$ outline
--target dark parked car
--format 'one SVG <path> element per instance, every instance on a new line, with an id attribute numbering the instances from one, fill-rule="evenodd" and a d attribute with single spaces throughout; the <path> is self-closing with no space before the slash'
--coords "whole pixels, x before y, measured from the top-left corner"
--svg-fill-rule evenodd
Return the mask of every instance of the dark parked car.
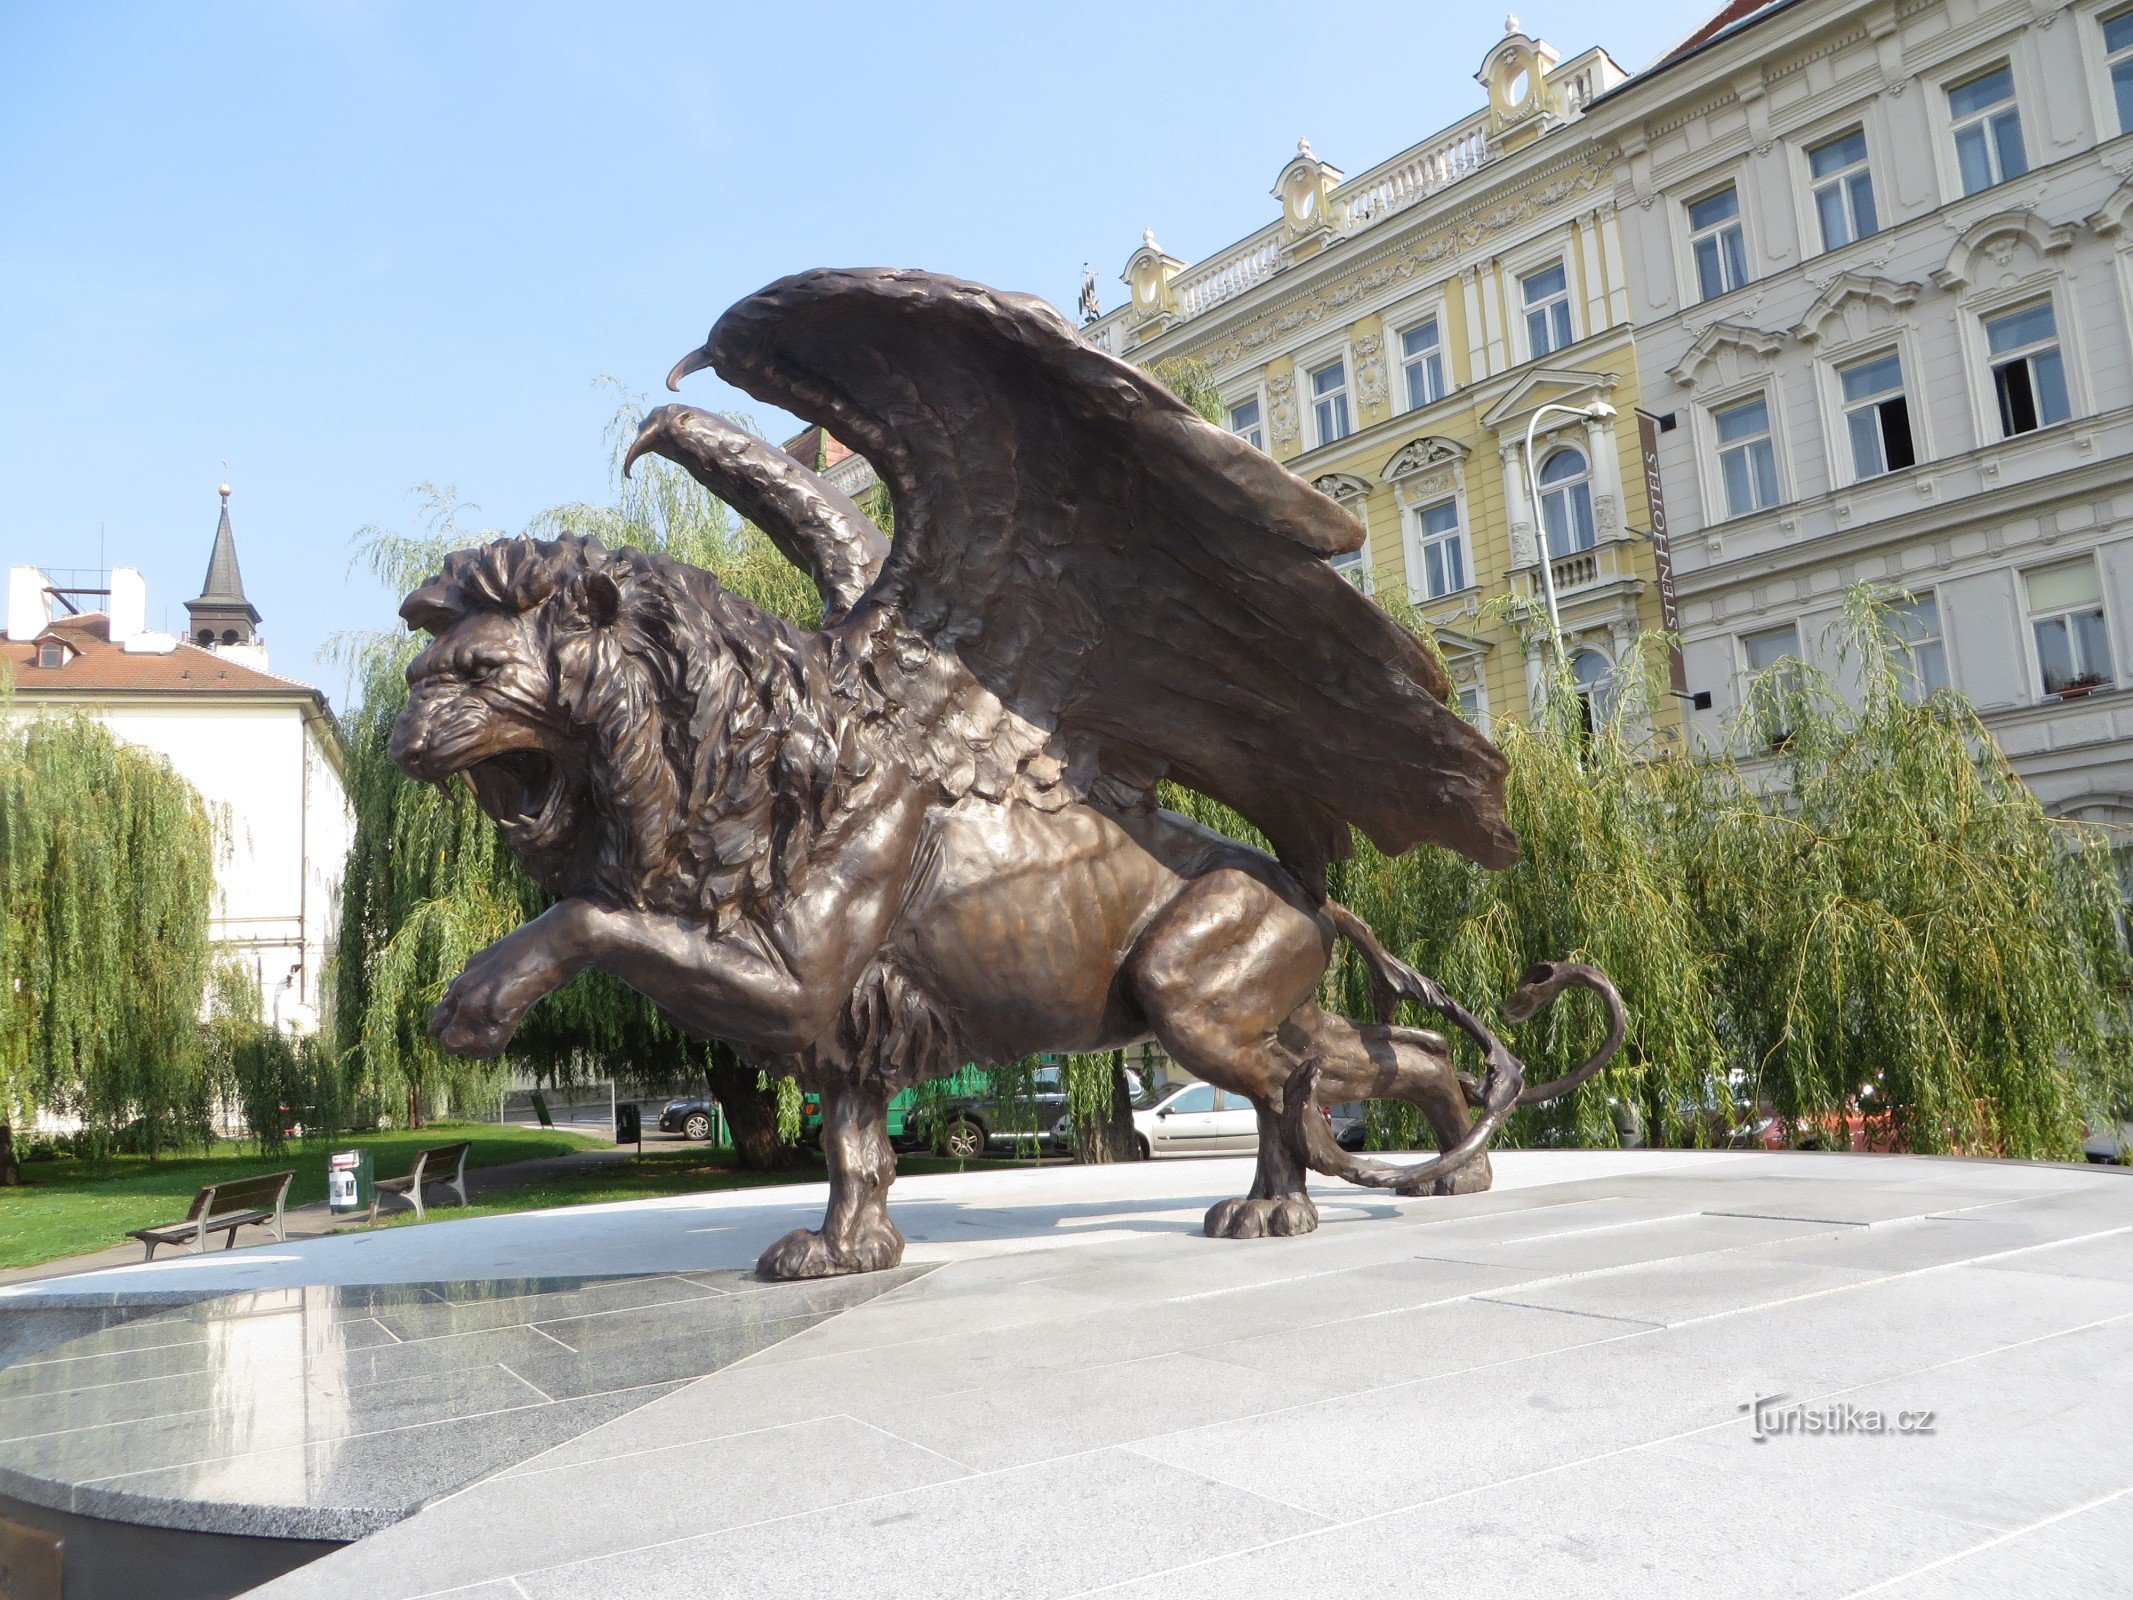
<path id="1" fill-rule="evenodd" d="M 704 1141 L 711 1137 L 715 1125 L 714 1114 L 715 1099 L 708 1095 L 692 1095 L 670 1100 L 662 1109 L 657 1124 L 661 1131 L 681 1134 L 692 1140 Z"/>
<path id="2" fill-rule="evenodd" d="M 961 1160 L 981 1157 L 994 1142 L 1054 1151 L 1068 1148 L 1056 1132 L 1068 1109 L 1061 1067 L 1044 1065 L 1031 1071 L 1025 1093 L 1001 1093 L 1002 1073 L 993 1079 L 994 1087 L 981 1093 L 917 1102 L 906 1113 L 900 1135 L 892 1128 L 892 1141 L 900 1151 L 935 1147 Z M 1128 1071 L 1128 1092 L 1137 1098 L 1142 1093 L 1138 1076 Z"/>

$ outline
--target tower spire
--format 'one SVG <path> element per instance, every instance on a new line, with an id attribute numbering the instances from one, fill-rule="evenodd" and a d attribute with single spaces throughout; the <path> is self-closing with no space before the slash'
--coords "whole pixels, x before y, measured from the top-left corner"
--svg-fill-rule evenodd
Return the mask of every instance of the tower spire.
<path id="1" fill-rule="evenodd" d="M 225 482 L 220 485 L 221 508 L 201 595 L 186 602 L 193 642 L 203 645 L 253 643 L 260 616 L 245 594 L 229 513 L 230 486 Z"/>

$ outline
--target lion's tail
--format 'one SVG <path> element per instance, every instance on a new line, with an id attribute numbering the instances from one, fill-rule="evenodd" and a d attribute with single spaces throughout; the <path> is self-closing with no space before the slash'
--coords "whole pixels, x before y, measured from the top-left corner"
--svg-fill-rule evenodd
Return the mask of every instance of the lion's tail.
<path id="1" fill-rule="evenodd" d="M 1598 1050 L 1573 1071 L 1551 1082 L 1527 1087 L 1524 1066 L 1487 1026 L 1457 1003 L 1441 986 L 1385 950 L 1370 927 L 1350 910 L 1329 899 L 1325 908 L 1335 927 L 1363 959 L 1370 982 L 1374 1015 L 1381 1024 L 1392 1024 L 1400 1001 L 1413 1001 L 1440 1013 L 1481 1047 L 1488 1069 L 1480 1086 L 1461 1076 L 1466 1099 L 1481 1112 L 1458 1143 L 1430 1160 L 1405 1166 L 1356 1159 L 1337 1147 L 1317 1110 L 1318 1062 L 1307 1058 L 1291 1077 L 1284 1095 L 1283 1124 L 1292 1152 L 1311 1169 L 1367 1186 L 1418 1193 L 1481 1154 L 1513 1109 L 1560 1097 L 1582 1085 L 1613 1058 L 1626 1038 L 1627 1014 L 1615 985 L 1599 970 L 1583 963 L 1541 962 L 1528 969 L 1503 1009 L 1511 1021 L 1527 1021 L 1569 987 L 1584 987 L 1599 995 L 1608 1015 L 1608 1034 Z"/>

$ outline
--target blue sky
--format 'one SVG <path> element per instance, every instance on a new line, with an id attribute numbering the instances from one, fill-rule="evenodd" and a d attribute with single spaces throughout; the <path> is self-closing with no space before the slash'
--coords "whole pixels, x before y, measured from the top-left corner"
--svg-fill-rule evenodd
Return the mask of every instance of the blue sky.
<path id="1" fill-rule="evenodd" d="M 1097 265 L 1106 308 L 1124 295 L 1116 276 L 1145 226 L 1187 261 L 1224 246 L 1275 215 L 1268 189 L 1302 135 L 1323 158 L 1356 173 L 1481 105 L 1472 72 L 1503 27 L 1498 12 L 1436 5 L 832 5 L 209 3 L 79 5 L 0 0 L 0 555 L 49 567 L 138 566 L 148 575 L 151 625 L 179 625 L 204 572 L 226 458 L 242 565 L 279 670 L 343 691 L 316 651 L 334 630 L 389 622 L 394 601 L 347 567 L 351 536 L 366 523 L 408 526 L 415 483 L 453 484 L 486 526 L 514 531 L 544 506 L 606 494 L 607 375 L 647 392 L 729 303 L 783 273 L 815 265 L 921 265 L 1073 303 L 1083 260 Z M 1602 1 L 1522 16 L 1567 56 L 1598 42 L 1635 71 L 1717 6 L 1715 0 Z M 783 422 L 703 375 L 686 398 Z"/>

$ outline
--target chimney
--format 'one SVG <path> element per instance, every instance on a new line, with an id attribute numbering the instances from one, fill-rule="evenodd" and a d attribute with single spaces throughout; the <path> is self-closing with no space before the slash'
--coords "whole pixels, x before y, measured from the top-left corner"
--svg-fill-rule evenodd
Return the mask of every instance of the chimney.
<path id="1" fill-rule="evenodd" d="M 146 586 L 142 576 L 135 568 L 116 567 L 111 570 L 109 580 L 110 590 L 108 602 L 109 636 L 113 644 L 123 646 L 144 632 L 146 627 Z"/>
<path id="2" fill-rule="evenodd" d="M 8 586 L 7 637 L 12 641 L 27 641 L 40 635 L 51 622 L 52 602 L 47 592 L 48 578 L 34 566 L 17 564 L 11 567 Z"/>

